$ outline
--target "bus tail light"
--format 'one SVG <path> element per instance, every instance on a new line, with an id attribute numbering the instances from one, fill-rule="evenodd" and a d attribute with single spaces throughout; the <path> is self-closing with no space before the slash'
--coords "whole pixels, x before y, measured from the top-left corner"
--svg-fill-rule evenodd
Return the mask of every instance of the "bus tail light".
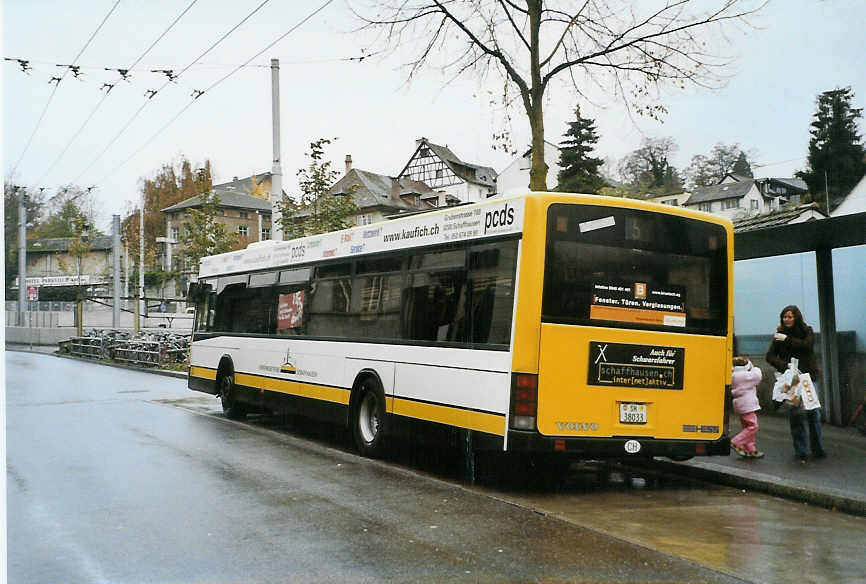
<path id="1" fill-rule="evenodd" d="M 538 392 L 537 387 L 537 374 L 513 373 L 511 388 L 511 409 L 510 424 L 512 428 L 520 430 L 536 430 Z"/>

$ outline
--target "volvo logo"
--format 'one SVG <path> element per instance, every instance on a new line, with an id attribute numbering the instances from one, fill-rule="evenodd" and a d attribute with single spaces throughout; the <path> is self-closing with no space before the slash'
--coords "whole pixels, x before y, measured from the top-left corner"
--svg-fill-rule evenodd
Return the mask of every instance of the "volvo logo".
<path id="1" fill-rule="evenodd" d="M 573 431 L 597 431 L 599 428 L 599 424 L 592 422 L 570 422 L 560 421 L 555 423 L 560 431 L 566 430 Z"/>

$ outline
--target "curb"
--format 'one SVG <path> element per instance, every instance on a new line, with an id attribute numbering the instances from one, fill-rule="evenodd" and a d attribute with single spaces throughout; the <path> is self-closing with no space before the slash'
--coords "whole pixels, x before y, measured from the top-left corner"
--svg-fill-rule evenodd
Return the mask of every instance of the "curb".
<path id="1" fill-rule="evenodd" d="M 111 367 L 154 374 L 165 376 L 185 379 L 188 373 L 177 371 L 172 371 L 156 369 L 152 369 L 130 366 L 117 363 L 108 363 L 94 359 L 82 358 L 69 355 L 60 354 L 59 352 L 51 352 L 31 351 L 7 346 L 4 350 L 9 351 L 25 352 L 48 355 L 60 358 L 95 364 L 103 366 Z"/>
<path id="2" fill-rule="evenodd" d="M 657 459 L 647 465 L 664 471 L 738 488 L 745 488 L 796 501 L 803 502 L 854 515 L 866 516 L 866 496 L 854 495 L 830 488 L 806 487 L 792 481 L 757 472 L 726 467 L 707 462 L 691 461 L 683 463 Z"/>

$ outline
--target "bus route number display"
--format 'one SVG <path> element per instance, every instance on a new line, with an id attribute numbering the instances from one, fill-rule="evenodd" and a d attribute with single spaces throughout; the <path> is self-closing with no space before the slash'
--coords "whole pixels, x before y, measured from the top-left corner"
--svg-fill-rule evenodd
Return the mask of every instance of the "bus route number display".
<path id="1" fill-rule="evenodd" d="M 590 341 L 588 376 L 587 384 L 593 386 L 612 386 L 654 389 L 683 390 L 684 348 L 646 345 L 622 344 Z"/>

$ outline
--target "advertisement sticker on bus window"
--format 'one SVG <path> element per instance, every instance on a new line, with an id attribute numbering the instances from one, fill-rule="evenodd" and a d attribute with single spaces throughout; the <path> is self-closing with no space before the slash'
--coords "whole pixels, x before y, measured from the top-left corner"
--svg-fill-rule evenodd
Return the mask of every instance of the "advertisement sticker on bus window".
<path id="1" fill-rule="evenodd" d="M 590 319 L 679 327 L 686 327 L 685 296 L 685 289 L 677 286 L 658 286 L 643 282 L 622 283 L 604 282 L 594 282 L 590 312 Z"/>
<path id="2" fill-rule="evenodd" d="M 612 386 L 656 389 L 683 390 L 683 377 L 685 349 L 678 347 L 624 344 L 590 341 L 587 385 L 596 386 Z"/>
<path id="3" fill-rule="evenodd" d="M 304 290 L 301 290 L 294 293 L 288 294 L 280 294 L 278 301 L 277 324 L 277 330 L 282 330 L 294 328 L 301 326 L 303 319 Z"/>

